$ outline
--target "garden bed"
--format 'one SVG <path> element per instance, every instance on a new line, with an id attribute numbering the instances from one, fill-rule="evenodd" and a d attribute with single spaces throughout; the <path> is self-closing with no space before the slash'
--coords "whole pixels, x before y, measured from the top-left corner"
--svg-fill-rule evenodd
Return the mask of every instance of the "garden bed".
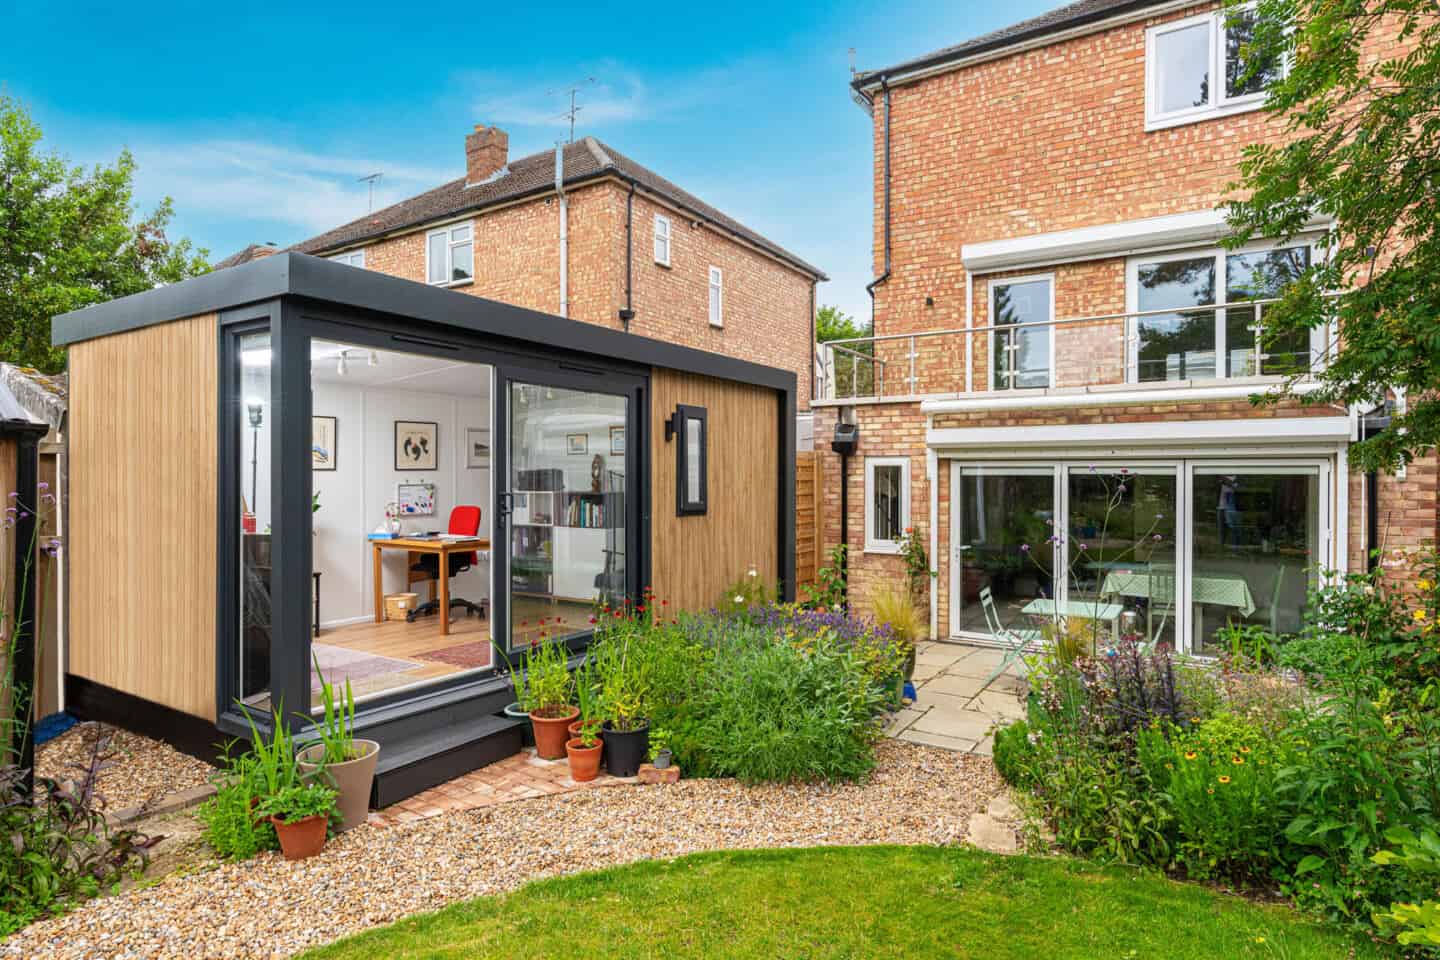
<path id="1" fill-rule="evenodd" d="M 110 814 L 136 808 L 153 808 L 166 798 L 208 785 L 214 767 L 166 744 L 135 733 L 88 721 L 78 725 L 36 749 L 36 776 L 62 781 L 78 780 L 91 762 L 97 737 L 109 738 L 108 748 L 103 749 L 102 767 L 96 779 L 96 791 L 101 809 Z"/>
<path id="2" fill-rule="evenodd" d="M 943 844 L 964 841 L 970 818 L 1003 788 L 988 759 L 886 741 L 877 747 L 877 767 L 865 783 L 745 786 L 729 779 L 683 781 L 676 785 L 630 787 L 537 798 L 386 829 L 360 827 L 332 841 L 318 858 L 290 863 L 271 853 L 197 873 L 173 875 L 152 886 L 85 903 L 69 914 L 37 923 L 0 944 L 0 957 L 32 958 L 187 957 L 268 957 L 288 954 L 412 914 L 437 909 L 458 900 L 512 890 L 528 880 L 707 850 L 865 844 Z"/>

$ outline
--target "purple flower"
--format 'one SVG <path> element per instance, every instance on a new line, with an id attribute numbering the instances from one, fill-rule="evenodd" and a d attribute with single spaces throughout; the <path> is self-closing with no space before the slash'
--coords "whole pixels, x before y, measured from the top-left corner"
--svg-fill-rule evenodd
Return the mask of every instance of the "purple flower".
<path id="1" fill-rule="evenodd" d="M 37 490 L 44 491 L 48 490 L 50 485 L 46 481 L 41 481 L 37 483 Z"/>
<path id="2" fill-rule="evenodd" d="M 1084 543 L 1081 543 L 1078 548 L 1079 550 L 1083 552 L 1088 550 L 1088 545 Z"/>
<path id="3" fill-rule="evenodd" d="M 1156 542 L 1160 542 L 1163 538 L 1161 534 L 1155 533 L 1152 538 Z"/>
<path id="4" fill-rule="evenodd" d="M 1020 547 L 1021 552 L 1028 553 L 1032 547 L 1027 543 L 1022 543 Z"/>
<path id="5" fill-rule="evenodd" d="M 19 494 L 15 491 L 11 491 L 8 496 L 11 500 L 18 499 Z"/>

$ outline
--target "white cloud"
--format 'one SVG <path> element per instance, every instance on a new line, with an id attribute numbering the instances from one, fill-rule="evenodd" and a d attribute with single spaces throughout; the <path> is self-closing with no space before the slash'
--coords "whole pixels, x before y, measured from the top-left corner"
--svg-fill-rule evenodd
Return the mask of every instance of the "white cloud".
<path id="1" fill-rule="evenodd" d="M 556 128 L 568 125 L 569 91 L 575 86 L 578 110 L 577 125 L 594 125 L 625 122 L 645 117 L 650 109 L 647 87 L 639 75 L 610 64 L 593 76 L 546 84 L 530 84 L 523 87 L 513 87 L 514 79 L 472 74 L 466 82 L 484 89 L 473 104 L 473 111 L 483 122 L 505 126 Z"/>
<path id="2" fill-rule="evenodd" d="M 397 163 L 379 157 L 316 153 L 257 140 L 212 139 L 186 143 L 142 142 L 132 148 L 138 164 L 137 193 L 143 197 L 172 196 L 183 215 L 218 220 L 268 220 L 292 225 L 307 233 L 319 233 L 367 214 L 370 187 L 358 178 L 377 172 L 384 173 L 374 190 L 375 210 L 451 180 L 459 171 Z"/>

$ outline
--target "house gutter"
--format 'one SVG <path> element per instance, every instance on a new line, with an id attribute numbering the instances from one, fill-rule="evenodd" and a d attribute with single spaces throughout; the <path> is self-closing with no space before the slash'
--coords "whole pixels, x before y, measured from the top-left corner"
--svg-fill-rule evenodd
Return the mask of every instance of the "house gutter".
<path id="1" fill-rule="evenodd" d="M 563 170 L 563 144 L 557 143 L 555 150 L 555 189 L 559 204 L 559 316 L 568 318 L 568 197 L 564 189 Z"/>
<path id="2" fill-rule="evenodd" d="M 626 204 L 626 235 L 625 280 L 626 300 L 625 307 L 618 313 L 625 332 L 629 332 L 630 323 L 635 314 L 633 307 L 633 205 L 636 188 L 636 183 L 632 179 L 629 183 Z"/>
<path id="3" fill-rule="evenodd" d="M 891 93 L 886 79 L 882 76 L 880 83 L 882 94 L 883 126 L 882 166 L 883 212 L 883 272 L 868 284 L 865 289 L 872 302 L 871 332 L 873 336 L 875 328 L 875 288 L 888 280 L 891 275 Z"/>

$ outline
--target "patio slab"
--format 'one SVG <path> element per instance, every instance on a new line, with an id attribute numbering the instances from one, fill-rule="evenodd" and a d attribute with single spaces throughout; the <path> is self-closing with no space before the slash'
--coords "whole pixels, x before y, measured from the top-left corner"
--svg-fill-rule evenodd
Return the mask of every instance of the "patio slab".
<path id="1" fill-rule="evenodd" d="M 913 678 L 917 694 L 915 703 L 891 716 L 886 735 L 902 740 L 964 752 L 990 755 L 992 738 L 990 732 L 995 725 L 1025 716 L 1024 706 L 1017 695 L 1025 686 L 1014 665 L 985 685 L 1003 659 L 1003 651 L 983 647 L 931 641 L 917 648 L 917 665 Z"/>

